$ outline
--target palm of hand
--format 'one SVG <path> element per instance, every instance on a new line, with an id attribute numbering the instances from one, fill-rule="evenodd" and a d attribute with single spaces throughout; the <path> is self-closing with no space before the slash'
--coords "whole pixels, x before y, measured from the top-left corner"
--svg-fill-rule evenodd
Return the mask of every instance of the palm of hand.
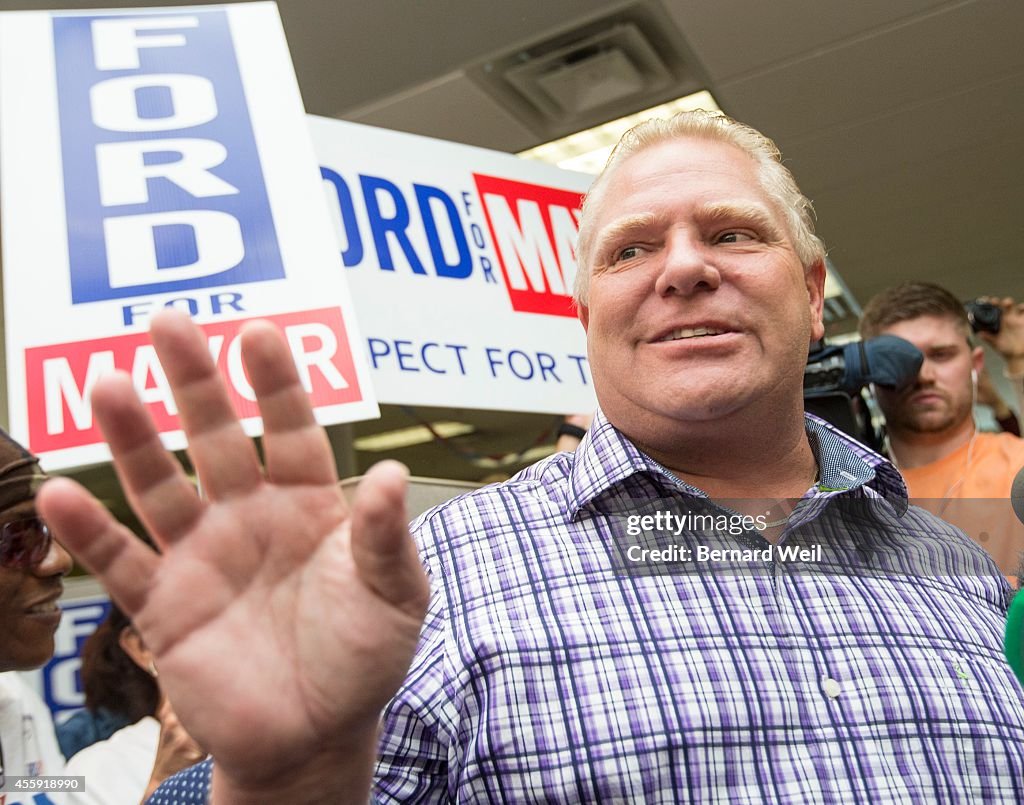
<path id="1" fill-rule="evenodd" d="M 282 340 L 265 327 L 247 336 L 242 349 L 265 422 L 266 475 L 259 469 L 251 442 L 242 434 L 201 337 L 188 321 L 173 315 L 154 325 L 154 340 L 177 399 L 195 466 L 210 500 L 200 500 L 178 464 L 165 453 L 127 378 L 111 377 L 93 392 L 94 407 L 133 507 L 163 550 L 159 557 L 139 542 L 82 489 L 63 478 L 44 487 L 38 504 L 64 541 L 96 573 L 132 619 L 156 657 L 161 683 L 188 732 L 213 754 L 226 773 L 255 785 L 291 769 L 305 755 L 357 744 L 375 731 L 379 711 L 401 682 L 414 651 L 427 597 L 427 584 L 405 524 L 403 471 L 395 464 L 376 467 L 361 486 L 350 513 L 338 489 L 327 441 L 313 419 Z"/>
<path id="2" fill-rule="evenodd" d="M 336 490 L 284 490 L 267 486 L 243 500 L 212 504 L 204 520 L 182 544 L 169 550 L 151 592 L 135 620 L 154 650 L 164 685 L 182 719 L 204 746 L 217 747 L 217 760 L 223 767 L 257 765 L 254 756 L 263 756 L 259 765 L 271 768 L 290 760 L 290 756 L 338 739 L 332 732 L 336 723 L 371 724 L 399 683 L 417 640 L 418 622 L 414 615 L 392 609 L 359 578 L 349 551 L 347 522 L 322 541 L 320 536 L 340 510 Z M 354 703 L 343 695 L 354 679 L 371 683 Z M 222 709 L 238 712 L 238 720 L 225 721 Z"/>

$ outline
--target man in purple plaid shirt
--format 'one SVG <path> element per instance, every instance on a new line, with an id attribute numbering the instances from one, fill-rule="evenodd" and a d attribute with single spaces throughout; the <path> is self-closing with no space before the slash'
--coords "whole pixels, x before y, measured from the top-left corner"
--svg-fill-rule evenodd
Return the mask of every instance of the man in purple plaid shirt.
<path id="1" fill-rule="evenodd" d="M 626 136 L 588 196 L 581 224 L 576 292 L 601 411 L 576 453 L 554 455 L 508 481 L 455 499 L 419 518 L 412 530 L 431 583 L 426 615 L 405 680 L 384 710 L 374 793 L 380 802 L 1024 802 L 1024 695 L 1003 658 L 1001 640 L 1010 590 L 988 557 L 960 532 L 908 504 L 903 480 L 888 462 L 803 412 L 802 377 L 809 343 L 823 335 L 824 250 L 812 229 L 810 208 L 769 140 L 722 115 L 693 113 L 642 125 Z M 214 801 L 350 802 L 366 792 L 378 710 L 403 674 L 426 598 L 400 523 L 400 477 L 388 467 L 375 473 L 350 519 L 335 500 L 327 460 L 279 340 L 263 329 L 249 332 L 244 351 L 267 427 L 267 478 L 262 478 L 218 398 L 212 366 L 186 322 L 168 315 L 154 324 L 154 338 L 174 387 L 212 503 L 189 497 L 169 468 L 153 470 L 160 453 L 127 384 L 103 383 L 93 399 L 137 507 L 166 548 L 162 559 L 142 554 L 67 483 L 43 491 L 47 517 L 82 535 L 68 542 L 104 579 L 144 633 L 184 725 L 214 754 Z M 235 653 L 252 658 L 219 674 L 211 658 Z M 159 620 L 172 600 L 179 618 Z"/>

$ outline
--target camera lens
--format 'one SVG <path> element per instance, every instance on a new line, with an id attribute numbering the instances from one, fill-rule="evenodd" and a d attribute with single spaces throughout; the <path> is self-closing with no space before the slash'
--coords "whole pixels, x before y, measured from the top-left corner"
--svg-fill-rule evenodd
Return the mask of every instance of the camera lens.
<path id="1" fill-rule="evenodd" d="M 972 329 L 975 333 L 982 331 L 998 334 L 1001 324 L 1001 309 L 994 304 L 974 300 L 965 303 L 964 307 Z"/>

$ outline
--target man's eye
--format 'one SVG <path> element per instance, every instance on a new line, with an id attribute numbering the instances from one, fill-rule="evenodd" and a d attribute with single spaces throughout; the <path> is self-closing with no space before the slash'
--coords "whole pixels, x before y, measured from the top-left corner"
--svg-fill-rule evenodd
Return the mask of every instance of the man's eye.
<path id="1" fill-rule="evenodd" d="M 639 246 L 627 246 L 622 249 L 616 254 L 615 261 L 618 262 L 633 259 L 641 255 L 641 250 Z"/>
<path id="2" fill-rule="evenodd" d="M 720 234 L 717 240 L 718 243 L 735 243 L 754 240 L 753 236 L 747 233 L 741 232 L 731 231 Z"/>

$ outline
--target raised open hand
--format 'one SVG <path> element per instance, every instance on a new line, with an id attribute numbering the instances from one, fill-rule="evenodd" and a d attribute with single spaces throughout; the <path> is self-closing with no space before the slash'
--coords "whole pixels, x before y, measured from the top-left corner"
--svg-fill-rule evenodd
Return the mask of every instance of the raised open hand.
<path id="1" fill-rule="evenodd" d="M 185 315 L 168 310 L 153 320 L 152 338 L 175 397 L 205 499 L 201 499 L 173 457 L 165 451 L 127 376 L 115 374 L 100 380 L 92 395 L 93 410 L 113 453 L 118 473 L 133 508 L 163 551 L 156 554 L 117 523 L 87 491 L 67 479 L 54 479 L 41 489 L 37 506 L 64 543 L 103 583 L 154 651 L 162 685 L 187 731 L 215 757 L 214 800 L 257 801 L 308 782 L 298 778 L 317 769 L 316 790 L 325 802 L 369 787 L 379 712 L 403 679 L 415 648 L 429 589 L 407 529 L 404 502 L 405 470 L 391 461 L 368 472 L 350 511 L 340 493 L 327 438 L 315 421 L 284 340 L 272 325 L 256 322 L 243 330 L 242 354 L 264 423 L 265 470 L 238 422 L 201 332 Z"/>

